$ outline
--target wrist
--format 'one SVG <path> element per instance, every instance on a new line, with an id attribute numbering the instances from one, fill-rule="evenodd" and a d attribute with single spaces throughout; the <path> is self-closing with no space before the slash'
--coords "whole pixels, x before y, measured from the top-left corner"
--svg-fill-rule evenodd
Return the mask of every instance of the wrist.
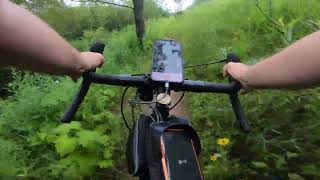
<path id="1" fill-rule="evenodd" d="M 73 78 L 77 78 L 81 76 L 85 71 L 87 69 L 83 59 L 80 53 L 80 52 L 75 49 L 73 49 L 73 59 L 72 57 L 73 64 L 72 62 L 73 66 L 72 71 L 70 74 L 71 77 Z"/>
<path id="2" fill-rule="evenodd" d="M 255 70 L 255 65 L 251 65 L 253 66 L 248 66 L 246 71 L 244 71 L 242 81 L 242 83 L 245 89 L 252 89 L 256 88 L 256 85 L 253 78 L 255 78 L 255 75 L 256 77 L 254 70 L 255 72 L 254 68 Z"/>

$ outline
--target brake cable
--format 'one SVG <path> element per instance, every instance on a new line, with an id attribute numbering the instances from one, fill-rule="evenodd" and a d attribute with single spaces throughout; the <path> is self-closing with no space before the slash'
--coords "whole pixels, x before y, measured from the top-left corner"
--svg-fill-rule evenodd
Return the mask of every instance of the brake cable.
<path id="1" fill-rule="evenodd" d="M 123 109 L 123 105 L 124 99 L 126 93 L 129 88 L 130 87 L 126 87 L 123 92 L 123 94 L 121 100 L 121 114 L 126 127 L 127 127 L 128 130 L 131 131 L 131 129 L 128 124 L 124 115 Z"/>
<path id="2" fill-rule="evenodd" d="M 183 98 L 185 94 L 184 90 L 183 93 L 177 102 L 171 107 L 168 109 L 170 110 L 174 109 L 181 101 Z"/>
<path id="3" fill-rule="evenodd" d="M 215 64 L 226 62 L 227 62 L 228 59 L 222 59 L 224 60 L 219 60 L 207 63 L 199 64 L 192 65 L 184 66 L 184 68 L 191 68 L 195 67 L 206 66 L 210 65 Z"/>
<path id="4" fill-rule="evenodd" d="M 199 64 L 184 66 L 184 68 L 191 68 L 203 66 L 208 66 L 213 64 L 224 63 L 222 62 L 227 62 L 228 59 L 221 59 L 223 60 L 218 60 L 207 63 Z M 183 93 L 179 99 L 169 110 L 172 110 L 173 109 L 180 103 L 184 96 L 185 92 L 183 92 Z"/>
<path id="5" fill-rule="evenodd" d="M 129 102 L 131 106 L 132 109 L 131 110 L 133 121 L 135 120 L 134 111 L 135 113 L 134 109 L 136 104 L 140 105 L 141 104 L 150 104 L 148 105 L 152 104 L 157 103 L 161 100 L 165 98 L 165 96 L 164 96 L 159 99 L 155 101 L 142 101 L 137 99 L 129 100 Z M 131 130 L 131 129 L 128 124 L 123 111 L 124 98 L 126 94 L 128 89 L 130 88 L 128 87 L 126 87 L 123 92 L 121 100 L 121 112 L 122 118 L 125 124 L 125 125 L 130 132 Z M 158 113 L 157 116 L 158 118 Z"/>

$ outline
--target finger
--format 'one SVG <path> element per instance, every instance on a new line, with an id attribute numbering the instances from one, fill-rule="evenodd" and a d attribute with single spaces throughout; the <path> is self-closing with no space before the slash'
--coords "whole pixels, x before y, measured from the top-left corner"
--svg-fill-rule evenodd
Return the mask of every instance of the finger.
<path id="1" fill-rule="evenodd" d="M 104 64 L 105 60 L 104 56 L 102 54 L 101 56 L 101 61 L 99 67 L 100 67 Z"/>
<path id="2" fill-rule="evenodd" d="M 229 63 L 223 67 L 223 76 L 226 77 L 230 74 L 228 72 L 229 64 Z"/>
<path id="3" fill-rule="evenodd" d="M 246 86 L 245 87 L 243 83 L 241 83 L 242 85 L 242 89 L 238 92 L 242 95 L 244 95 L 252 92 L 253 90 L 254 89 Z"/>
<path id="4" fill-rule="evenodd" d="M 242 88 L 239 92 L 240 95 L 244 95 L 250 92 L 246 91 L 248 90 L 243 89 Z"/>
<path id="5" fill-rule="evenodd" d="M 70 79 L 71 78 L 73 82 L 77 82 L 77 81 L 79 77 L 80 76 L 74 75 L 70 75 Z"/>
<path id="6" fill-rule="evenodd" d="M 252 92 L 252 89 L 241 89 L 239 92 L 240 95 L 245 95 Z"/>
<path id="7" fill-rule="evenodd" d="M 226 77 L 226 76 L 227 72 L 226 74 L 227 69 L 227 65 L 226 64 L 223 68 L 223 76 Z"/>
<path id="8" fill-rule="evenodd" d="M 99 54 L 98 62 L 97 63 L 97 67 L 101 67 L 104 63 L 105 60 L 103 55 L 101 54 Z"/>

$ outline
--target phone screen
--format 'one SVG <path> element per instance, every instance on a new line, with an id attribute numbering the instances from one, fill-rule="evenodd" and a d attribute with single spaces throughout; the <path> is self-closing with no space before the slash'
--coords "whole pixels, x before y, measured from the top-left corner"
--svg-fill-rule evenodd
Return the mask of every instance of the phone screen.
<path id="1" fill-rule="evenodd" d="M 196 180 L 194 179 L 202 180 L 203 178 L 200 169 L 196 154 L 191 140 L 188 136 L 182 134 L 185 132 L 166 132 L 161 136 L 162 158 L 163 168 L 165 172 L 164 173 L 168 180 Z"/>
<path id="2" fill-rule="evenodd" d="M 151 78 L 155 81 L 170 82 L 174 82 L 179 83 L 183 82 L 183 65 L 181 48 L 180 44 L 176 41 L 172 40 L 157 40 L 154 42 L 153 57 L 153 62 Z"/>

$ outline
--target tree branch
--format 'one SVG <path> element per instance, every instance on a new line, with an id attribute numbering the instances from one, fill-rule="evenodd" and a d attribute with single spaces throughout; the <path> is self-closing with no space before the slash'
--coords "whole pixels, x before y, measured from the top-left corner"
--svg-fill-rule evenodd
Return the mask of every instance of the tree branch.
<path id="1" fill-rule="evenodd" d="M 108 4 L 121 7 L 132 9 L 135 9 L 133 7 L 125 5 L 118 4 L 111 2 L 110 2 L 99 0 L 88 1 L 84 0 L 73 0 L 71 1 L 78 2 L 96 2 L 101 3 Z"/>

